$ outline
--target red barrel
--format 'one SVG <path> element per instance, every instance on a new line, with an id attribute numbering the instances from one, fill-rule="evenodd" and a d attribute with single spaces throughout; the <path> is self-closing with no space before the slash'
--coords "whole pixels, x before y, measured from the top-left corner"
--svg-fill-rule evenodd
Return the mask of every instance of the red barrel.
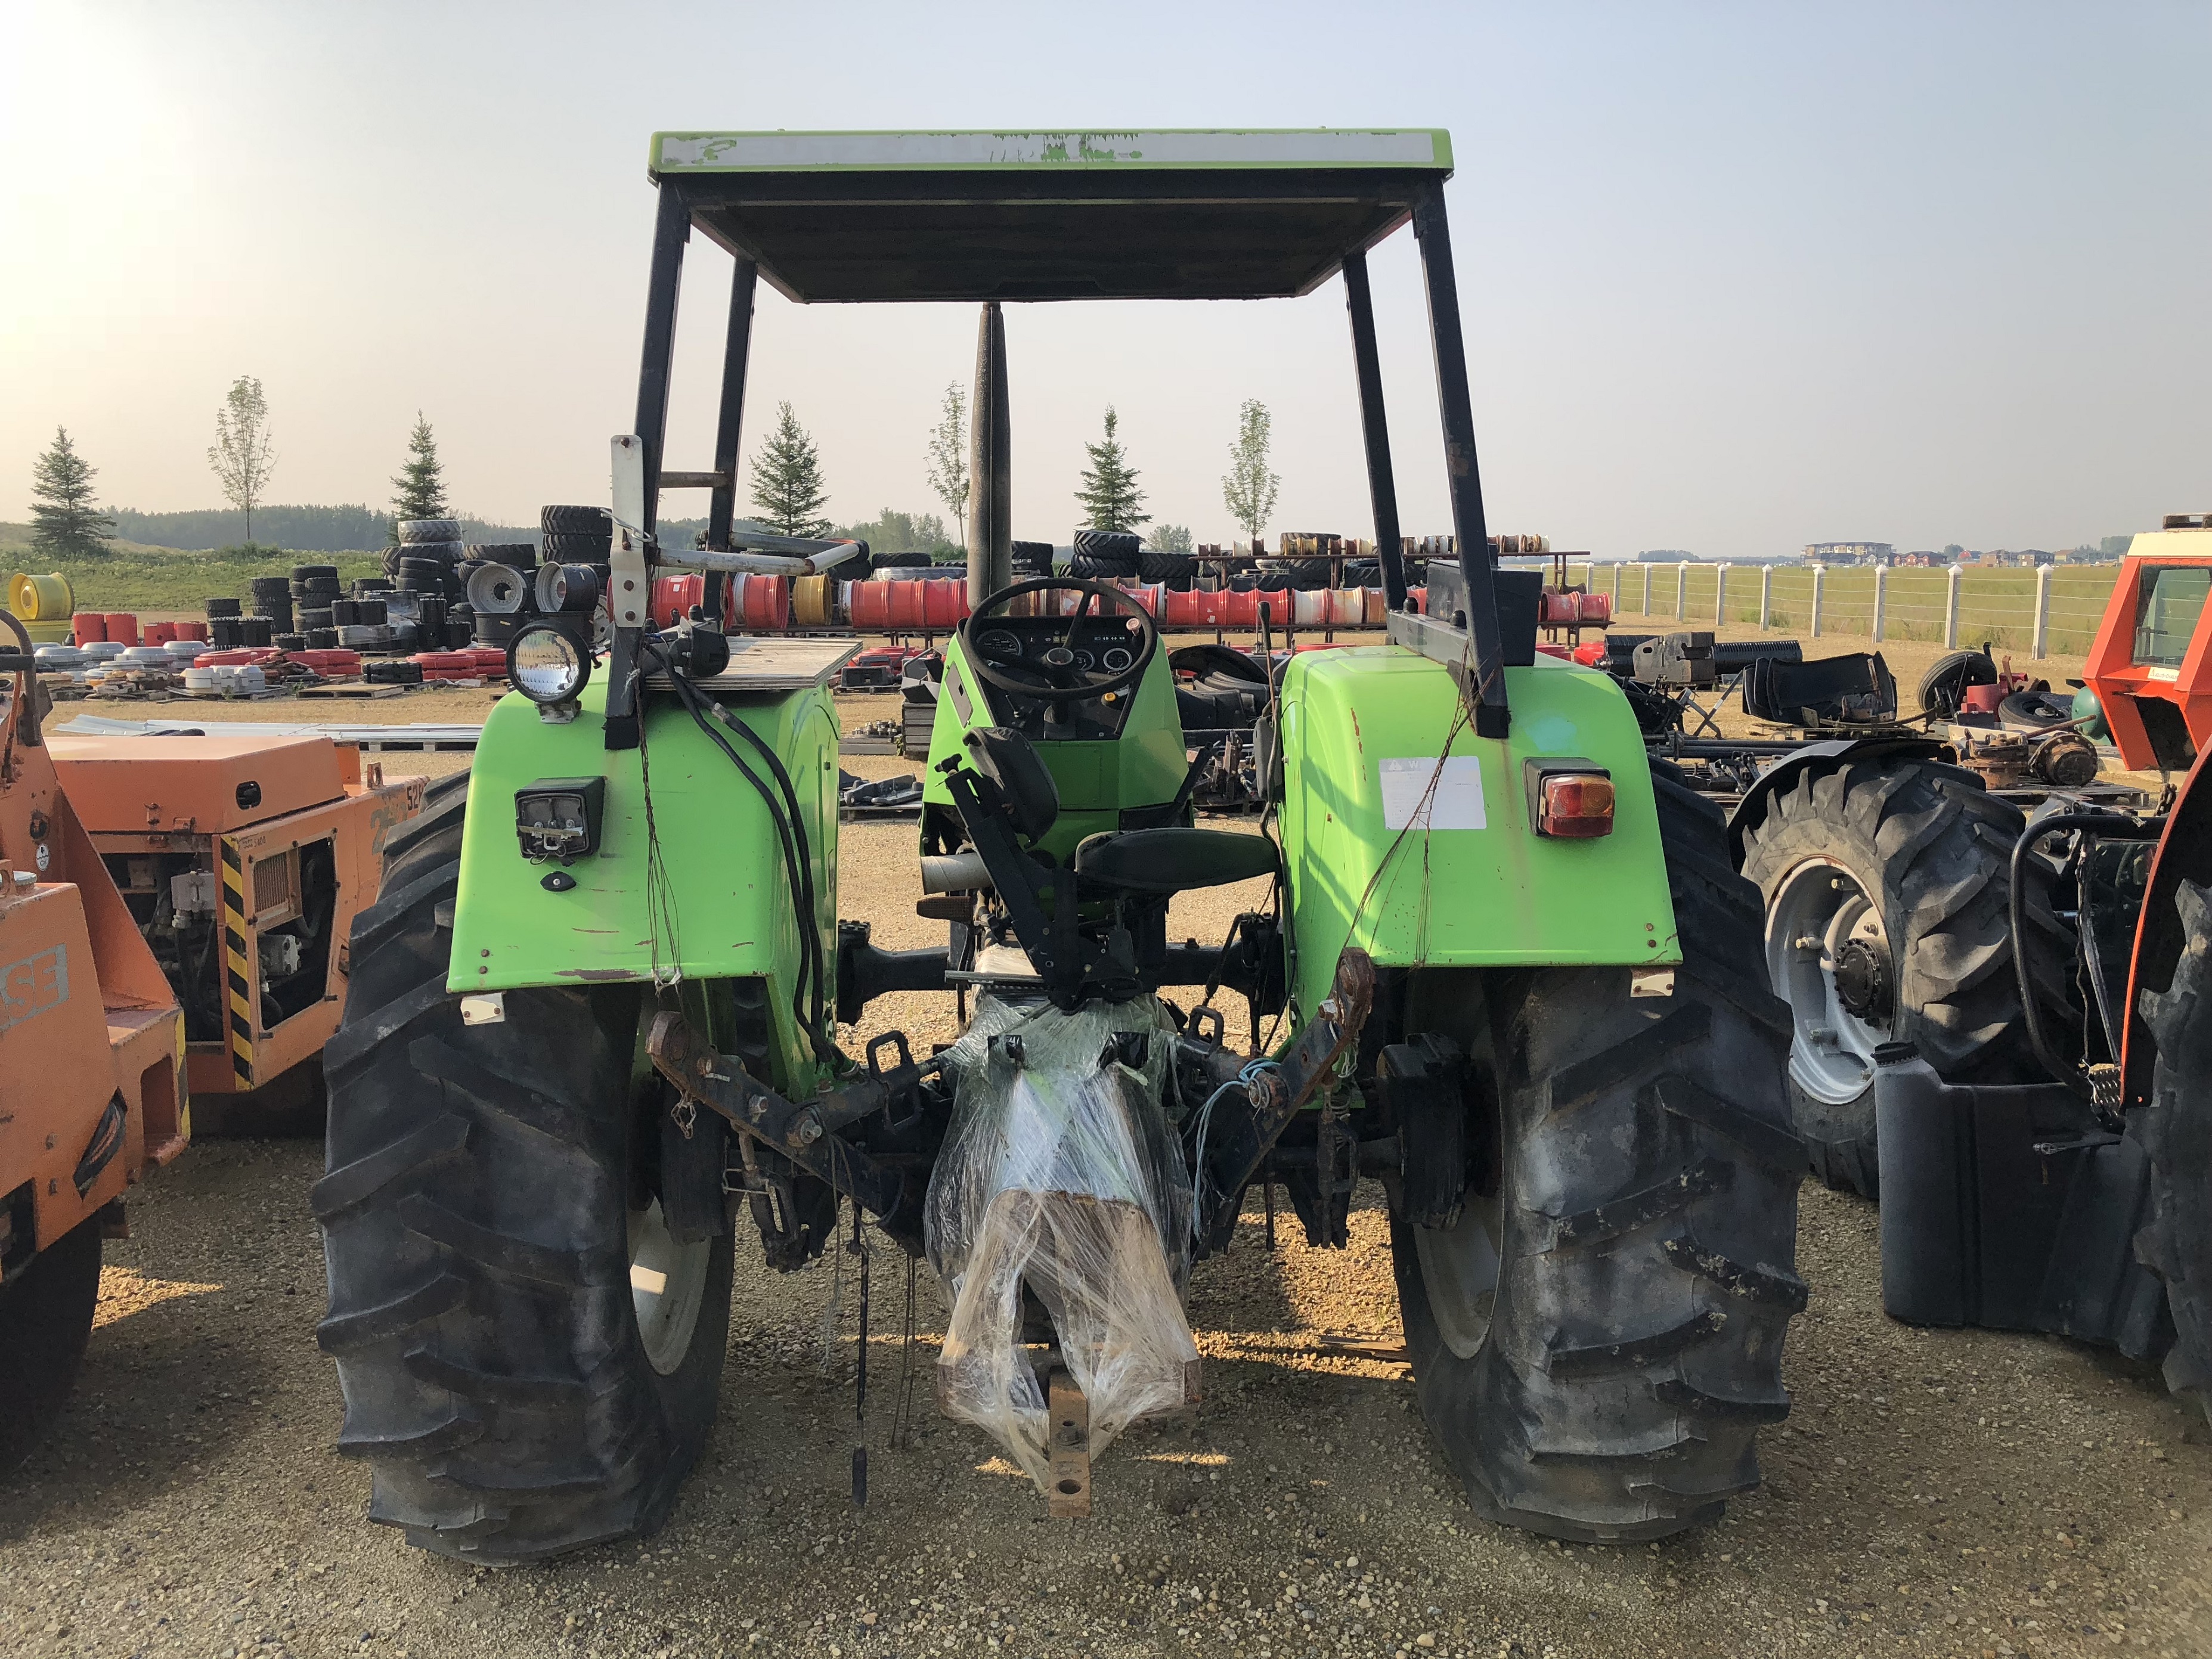
<path id="1" fill-rule="evenodd" d="M 149 645 L 166 643 L 176 638 L 176 626 L 173 623 L 157 621 L 146 625 L 143 630 L 143 643 Z"/>
<path id="2" fill-rule="evenodd" d="M 139 643 L 138 623 L 135 613 L 106 613 L 104 617 L 105 637 L 107 641 L 119 643 L 128 646 Z"/>
<path id="3" fill-rule="evenodd" d="M 1539 621 L 1540 626 L 1550 627 L 1573 625 L 1578 619 L 1576 595 L 1546 587 L 1541 592 Z"/>
<path id="4" fill-rule="evenodd" d="M 1612 613 L 1612 601 L 1610 594 L 1586 592 L 1577 596 L 1577 620 L 1583 624 L 1604 625 L 1610 623 Z"/>
<path id="5" fill-rule="evenodd" d="M 748 629 L 778 630 L 789 627 L 790 610 L 788 578 L 779 575 L 748 574 L 732 579 L 737 614 L 743 625 Z"/>
<path id="6" fill-rule="evenodd" d="M 207 625 L 204 620 L 186 620 L 172 624 L 173 630 L 173 636 L 175 640 L 187 641 L 204 641 L 208 637 Z"/>
<path id="7" fill-rule="evenodd" d="M 923 605 L 926 628 L 943 632 L 955 628 L 968 613 L 967 590 L 964 580 L 933 579 L 922 583 L 925 590 Z"/>
<path id="8" fill-rule="evenodd" d="M 704 603 L 704 578 L 699 574 L 656 577 L 652 583 L 649 606 L 650 618 L 657 628 L 673 627 L 687 615 L 691 605 Z"/>
<path id="9" fill-rule="evenodd" d="M 848 623 L 857 630 L 876 632 L 887 631 L 890 625 L 890 591 L 894 583 L 867 580 L 853 582 L 846 586 Z"/>
<path id="10" fill-rule="evenodd" d="M 106 641 L 106 618 L 103 613 L 81 612 L 72 616 L 72 636 L 78 646 Z"/>
<path id="11" fill-rule="evenodd" d="M 926 627 L 926 581 L 908 580 L 897 580 L 878 585 L 890 589 L 889 602 L 890 627 L 896 630 L 921 630 Z"/>

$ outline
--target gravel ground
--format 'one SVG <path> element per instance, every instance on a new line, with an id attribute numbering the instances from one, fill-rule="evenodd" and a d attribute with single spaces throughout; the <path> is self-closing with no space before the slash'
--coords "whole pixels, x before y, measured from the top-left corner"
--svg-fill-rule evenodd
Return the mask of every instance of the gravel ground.
<path id="1" fill-rule="evenodd" d="M 1198 1268 L 1191 1293 L 1206 1394 L 1194 1423 L 1138 1430 L 1099 1460 L 1092 1521 L 1048 1523 L 1040 1498 L 979 1433 L 933 1415 L 928 1376 L 945 1307 L 926 1267 L 917 1281 L 913 1433 L 893 1446 L 905 1285 L 897 1253 L 878 1241 L 872 1280 L 869 1504 L 849 1504 L 857 1289 L 849 1261 L 778 1278 L 742 1249 L 720 1424 L 667 1529 L 646 1545 L 593 1550 L 548 1567 L 495 1574 L 423 1556 L 365 1520 L 368 1472 L 331 1451 L 341 1410 L 332 1370 L 313 1345 L 324 1288 L 307 1194 L 321 1160 L 311 1141 L 204 1142 L 132 1199 L 132 1238 L 110 1245 L 100 1323 L 74 1400 L 49 1443 L 0 1494 L 0 1653 L 33 1655 L 694 1656 L 1210 1655 L 1241 1659 L 1446 1654 L 1528 1659 L 1635 1655 L 2212 1653 L 2212 1443 L 2151 1370 L 2053 1340 L 1905 1328 L 1881 1316 L 1875 1212 L 1811 1185 L 1802 1194 L 1800 1267 L 1814 1291 L 1785 1362 L 1794 1414 L 1765 1438 L 1765 1486 L 1715 1528 L 1640 1549 L 1566 1547 L 1474 1520 L 1420 1425 L 1403 1365 L 1379 1190 L 1364 1189 L 1347 1252 L 1309 1250 L 1285 1210 L 1271 1254 L 1256 1200 L 1228 1255 Z M 885 945 L 930 943 L 942 926 L 915 919 L 911 824 L 847 825 L 842 912 L 873 920 Z M 868 1029 L 902 1024 L 921 1046 L 951 1035 L 941 997 L 879 1002 Z M 1176 930 L 1212 939 L 1255 894 L 1227 890 L 1178 904 Z M 459 757 L 392 756 L 391 771 L 445 770 Z M 848 699 L 848 725 L 884 716 L 891 699 Z M 871 757 L 846 764 L 872 776 L 906 764 Z"/>

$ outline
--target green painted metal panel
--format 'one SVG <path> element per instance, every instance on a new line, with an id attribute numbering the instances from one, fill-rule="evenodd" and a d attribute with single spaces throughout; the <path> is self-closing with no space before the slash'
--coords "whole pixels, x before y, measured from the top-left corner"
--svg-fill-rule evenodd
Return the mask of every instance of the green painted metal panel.
<path id="1" fill-rule="evenodd" d="M 1340 949 L 1358 943 L 1380 965 L 1669 964 L 1680 961 L 1646 754 L 1627 702 L 1604 674 L 1540 655 L 1534 666 L 1506 670 L 1513 724 L 1506 740 L 1477 739 L 1462 720 L 1458 690 L 1443 665 L 1401 647 L 1375 646 L 1304 653 L 1293 659 L 1282 690 L 1286 798 L 1280 817 L 1296 923 L 1295 1002 L 1309 1010 L 1326 994 Z M 1548 755 L 1585 757 L 1609 769 L 1618 793 L 1613 833 L 1583 842 L 1535 836 L 1522 780 L 1524 760 Z M 1418 803 L 1433 778 L 1424 818 Z"/>
<path id="2" fill-rule="evenodd" d="M 593 680 L 572 724 L 546 725 L 526 699 L 510 694 L 492 710 L 475 756 L 464 840 L 448 989 L 457 993 L 593 982 L 747 978 L 766 979 L 777 1029 L 779 1086 L 811 1088 L 814 1069 L 788 1006 L 800 943 L 776 833 L 763 803 L 726 757 L 670 699 L 654 698 L 646 715 L 643 747 L 609 752 L 603 745 L 604 680 Z M 776 751 L 790 774 L 810 843 L 820 930 L 834 970 L 836 891 L 838 722 L 827 690 L 746 697 L 726 705 Z M 565 893 L 542 885 L 551 867 L 523 859 L 515 833 L 514 792 L 542 779 L 606 777 L 605 817 L 600 849 L 566 867 L 578 884 Z M 649 896 L 646 777 L 668 897 L 663 915 Z M 766 772 L 750 746 L 730 738 L 757 774 Z"/>
<path id="3" fill-rule="evenodd" d="M 1118 741 L 1038 741 L 1035 745 L 1059 788 L 1061 814 L 1042 846 L 1064 860 L 1085 836 L 1119 829 L 1119 814 L 1123 809 L 1166 804 L 1175 798 L 1188 765 L 1166 650 L 1163 647 L 1133 690 L 1134 702 Z M 994 695 L 974 675 L 957 637 L 946 648 L 946 672 L 963 684 L 971 710 L 964 721 L 949 688 L 938 698 L 923 800 L 951 807 L 951 798 L 937 766 L 951 755 L 965 756 L 963 737 L 969 726 L 997 724 L 988 699 Z"/>
<path id="4" fill-rule="evenodd" d="M 1187 129 L 1000 131 L 677 131 L 655 133 L 652 144 L 652 173 L 757 172 L 880 172 L 1343 168 L 1429 169 L 1449 174 L 1452 168 L 1451 139 L 1444 129 L 1318 129 L 1200 130 Z"/>

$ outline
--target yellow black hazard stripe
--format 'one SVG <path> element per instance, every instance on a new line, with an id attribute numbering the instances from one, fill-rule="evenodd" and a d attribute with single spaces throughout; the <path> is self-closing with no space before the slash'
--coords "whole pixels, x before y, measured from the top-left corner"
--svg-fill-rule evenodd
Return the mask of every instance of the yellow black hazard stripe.
<path id="1" fill-rule="evenodd" d="M 222 917 L 225 951 L 229 1047 L 236 1081 L 241 1086 L 251 1087 L 253 1078 L 253 1007 L 246 921 L 243 856 L 234 841 L 219 838 L 222 884 Z"/>

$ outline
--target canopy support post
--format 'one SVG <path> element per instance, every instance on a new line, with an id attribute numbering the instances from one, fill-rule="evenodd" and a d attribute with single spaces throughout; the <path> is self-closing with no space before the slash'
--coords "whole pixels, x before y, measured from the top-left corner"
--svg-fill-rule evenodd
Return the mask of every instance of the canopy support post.
<path id="1" fill-rule="evenodd" d="M 1442 185 L 1428 185 L 1417 195 L 1412 216 L 1424 267 L 1455 534 L 1465 588 L 1465 623 L 1471 659 L 1462 688 L 1477 737 L 1496 738 L 1507 737 L 1510 723 L 1496 590 L 1479 474 L 1459 304 Z"/>
<path id="2" fill-rule="evenodd" d="M 1394 612 L 1404 609 L 1407 595 L 1401 533 L 1366 260 L 1364 250 L 1346 254 L 1342 267 L 1352 339 L 1375 536 L 1388 609 Z"/>

